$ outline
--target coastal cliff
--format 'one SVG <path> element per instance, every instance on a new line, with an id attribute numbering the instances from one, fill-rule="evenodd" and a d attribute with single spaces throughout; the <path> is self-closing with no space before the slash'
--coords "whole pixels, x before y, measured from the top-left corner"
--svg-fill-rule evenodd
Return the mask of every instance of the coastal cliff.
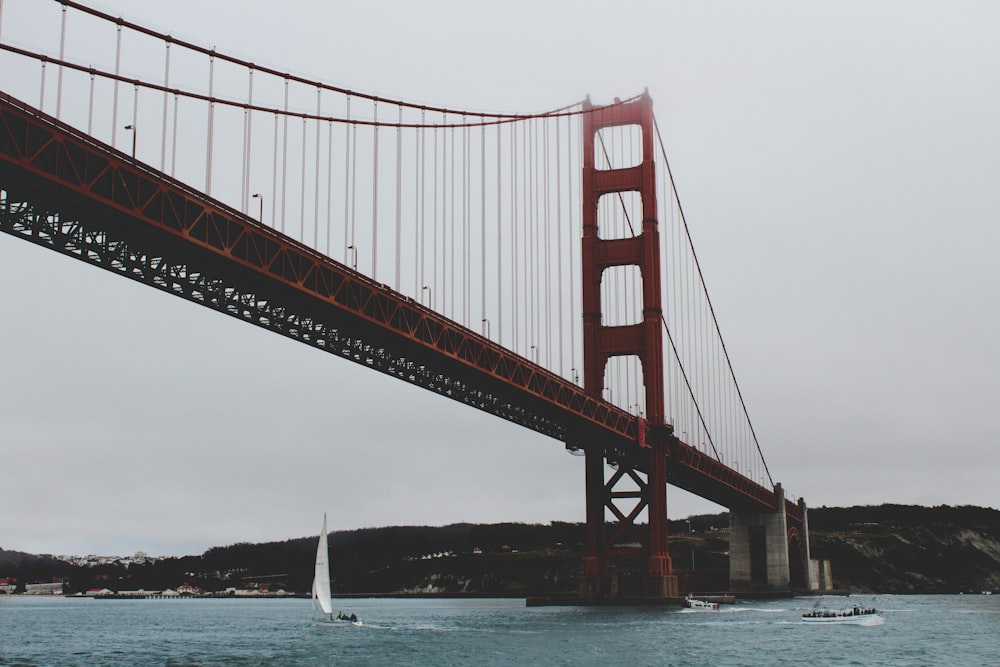
<path id="1" fill-rule="evenodd" d="M 861 592 L 904 593 L 950 593 L 1000 589 L 1000 512 L 988 508 L 939 506 L 930 508 L 892 505 L 874 507 L 820 508 L 809 511 L 812 557 L 831 560 L 836 587 Z"/>

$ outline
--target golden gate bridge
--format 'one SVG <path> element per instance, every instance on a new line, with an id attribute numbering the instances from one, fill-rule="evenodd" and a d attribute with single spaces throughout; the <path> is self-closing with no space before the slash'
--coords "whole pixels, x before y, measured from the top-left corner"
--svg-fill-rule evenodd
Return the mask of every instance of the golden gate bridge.
<path id="1" fill-rule="evenodd" d="M 667 549 L 667 482 L 731 509 L 731 585 L 734 590 L 784 590 L 807 587 L 810 568 L 805 504 L 790 502 L 770 474 L 741 395 L 702 276 L 648 94 L 598 105 L 588 99 L 540 113 L 497 113 L 431 106 L 354 91 L 262 65 L 66 0 L 44 5 L 5 0 L 0 15 L 0 230 L 361 364 L 557 439 L 586 459 L 587 549 L 581 595 L 586 598 L 673 598 L 679 591 Z"/>

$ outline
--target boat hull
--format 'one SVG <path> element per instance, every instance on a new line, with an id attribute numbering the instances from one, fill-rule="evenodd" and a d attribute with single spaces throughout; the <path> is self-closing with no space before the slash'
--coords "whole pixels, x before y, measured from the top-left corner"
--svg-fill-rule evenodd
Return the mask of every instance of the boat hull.
<path id="1" fill-rule="evenodd" d="M 867 614 L 867 615 L 817 617 L 803 617 L 802 622 L 806 624 L 817 625 L 848 625 L 875 626 L 884 624 L 884 618 L 877 614 Z"/>

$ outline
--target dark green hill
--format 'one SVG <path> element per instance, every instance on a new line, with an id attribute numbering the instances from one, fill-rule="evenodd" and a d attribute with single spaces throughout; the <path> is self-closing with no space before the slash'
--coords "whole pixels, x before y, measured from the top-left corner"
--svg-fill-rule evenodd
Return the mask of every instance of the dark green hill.
<path id="1" fill-rule="evenodd" d="M 538 525 L 511 523 L 486 525 L 458 524 L 441 527 L 412 526 L 363 529 L 333 533 L 330 540 L 334 574 L 333 590 L 338 594 L 412 593 L 533 594 L 576 591 L 586 535 L 583 524 L 557 523 Z M 841 508 L 822 507 L 809 510 L 812 557 L 831 560 L 836 587 L 862 591 L 905 593 L 958 592 L 1000 588 L 1000 511 L 976 507 L 882 505 Z M 16 578 L 21 589 L 28 582 L 66 581 L 70 593 L 92 588 L 161 590 L 187 583 L 210 592 L 266 584 L 294 592 L 307 592 L 311 585 L 316 539 L 311 536 L 270 543 L 243 543 L 213 548 L 201 555 L 159 559 L 148 563 L 110 563 L 94 566 L 78 566 L 46 556 L 0 550 L 0 578 Z M 728 560 L 728 514 L 694 516 L 670 524 L 670 552 L 678 574 L 691 580 L 694 588 L 726 587 Z"/>

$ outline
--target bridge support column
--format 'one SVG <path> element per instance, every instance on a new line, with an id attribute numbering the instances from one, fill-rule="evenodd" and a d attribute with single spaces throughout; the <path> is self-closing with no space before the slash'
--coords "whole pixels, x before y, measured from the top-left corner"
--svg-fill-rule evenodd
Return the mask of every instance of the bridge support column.
<path id="1" fill-rule="evenodd" d="M 730 587 L 733 592 L 788 592 L 790 587 L 790 570 L 788 532 L 784 494 L 780 484 L 775 484 L 778 510 L 760 512 L 730 511 Z"/>
<path id="2" fill-rule="evenodd" d="M 667 460 L 665 443 L 657 441 L 639 450 L 639 461 L 621 452 L 615 454 L 615 472 L 605 481 L 605 452 L 597 448 L 586 451 L 587 542 L 580 588 L 580 598 L 605 602 L 661 599 L 678 597 L 677 577 L 672 574 L 672 566 L 667 544 L 666 477 Z M 648 517 L 647 525 L 636 524 L 636 520 L 645 509 Z M 639 428 L 645 430 L 644 420 L 639 420 Z"/>

